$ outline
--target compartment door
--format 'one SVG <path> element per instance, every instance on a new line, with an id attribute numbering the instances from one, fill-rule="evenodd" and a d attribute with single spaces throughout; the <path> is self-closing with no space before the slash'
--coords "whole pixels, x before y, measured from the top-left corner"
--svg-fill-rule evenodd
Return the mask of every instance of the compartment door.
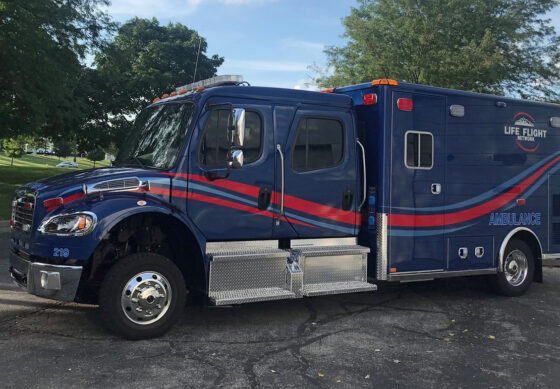
<path id="1" fill-rule="evenodd" d="M 445 269 L 444 214 L 444 151 L 445 99 L 441 96 L 409 93 L 394 91 L 392 98 L 391 171 L 390 193 L 391 197 L 389 222 L 389 261 L 391 273 L 410 272 Z"/>
<path id="2" fill-rule="evenodd" d="M 560 175 L 549 175 L 549 205 L 548 209 L 549 211 L 548 242 L 548 253 L 560 253 Z"/>

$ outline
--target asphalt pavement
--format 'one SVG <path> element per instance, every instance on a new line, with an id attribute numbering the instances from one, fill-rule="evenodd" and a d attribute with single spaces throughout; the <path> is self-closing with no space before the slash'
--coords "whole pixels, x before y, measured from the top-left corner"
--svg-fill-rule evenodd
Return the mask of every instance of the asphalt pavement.
<path id="1" fill-rule="evenodd" d="M 519 298 L 508 298 L 495 295 L 488 287 L 485 278 L 440 280 L 423 283 L 381 286 L 380 291 L 372 293 L 309 298 L 299 300 L 259 303 L 224 308 L 192 307 L 187 310 L 179 324 L 162 338 L 142 341 L 126 341 L 104 331 L 100 325 L 96 307 L 46 300 L 29 295 L 12 283 L 8 274 L 8 227 L 0 225 L 0 346 L 1 388 L 142 387 L 174 388 L 179 387 L 273 387 L 292 388 L 335 387 L 339 388 L 380 387 L 399 387 L 478 388 L 482 387 L 535 388 L 551 388 L 560 386 L 560 267 L 548 267 L 544 269 L 545 284 L 533 284 L 528 294 Z"/>

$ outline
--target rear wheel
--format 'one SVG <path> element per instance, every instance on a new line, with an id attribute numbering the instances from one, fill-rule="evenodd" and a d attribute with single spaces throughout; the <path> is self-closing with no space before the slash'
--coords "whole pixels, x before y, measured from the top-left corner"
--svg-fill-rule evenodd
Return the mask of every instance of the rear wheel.
<path id="1" fill-rule="evenodd" d="M 149 253 L 137 253 L 122 259 L 110 269 L 102 284 L 99 296 L 100 310 L 103 321 L 108 329 L 128 339 L 140 339 L 156 337 L 166 332 L 180 317 L 184 309 L 186 297 L 186 288 L 182 274 L 175 264 L 167 258 L 160 255 Z"/>
<path id="2" fill-rule="evenodd" d="M 502 294 L 508 296 L 518 296 L 524 294 L 529 288 L 533 280 L 535 264 L 534 256 L 529 246 L 522 241 L 515 239 L 509 242 L 504 253 L 503 266 L 503 272 L 497 274 L 494 278 L 494 285 L 497 291 Z"/>

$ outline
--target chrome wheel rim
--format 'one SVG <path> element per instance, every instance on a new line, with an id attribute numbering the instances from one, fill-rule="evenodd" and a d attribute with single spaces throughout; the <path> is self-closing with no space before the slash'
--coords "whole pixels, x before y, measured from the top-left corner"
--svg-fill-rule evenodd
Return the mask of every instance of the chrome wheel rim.
<path id="1" fill-rule="evenodd" d="M 144 325 L 151 324 L 161 319 L 165 314 L 169 308 L 172 297 L 171 287 L 169 282 L 162 274 L 155 272 L 143 272 L 137 274 L 128 281 L 123 289 L 121 297 L 121 307 L 126 317 L 135 324 Z"/>
<path id="2" fill-rule="evenodd" d="M 504 271 L 506 279 L 510 285 L 517 287 L 522 284 L 525 280 L 527 276 L 528 270 L 528 260 L 526 254 L 519 250 L 513 250 L 507 257 L 505 261 Z"/>

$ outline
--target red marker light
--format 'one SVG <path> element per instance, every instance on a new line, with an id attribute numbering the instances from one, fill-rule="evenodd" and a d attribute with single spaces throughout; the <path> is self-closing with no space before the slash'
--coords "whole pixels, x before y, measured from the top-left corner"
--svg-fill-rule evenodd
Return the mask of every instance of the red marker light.
<path id="1" fill-rule="evenodd" d="M 363 96 L 363 105 L 375 105 L 377 102 L 377 95 L 374 93 L 370 94 L 367 94 Z"/>
<path id="2" fill-rule="evenodd" d="M 517 199 L 516 201 L 518 205 L 524 205 L 526 204 L 526 200 L 524 199 Z"/>
<path id="3" fill-rule="evenodd" d="M 413 101 L 410 99 L 401 98 L 397 100 L 397 106 L 399 110 L 406 111 L 412 111 L 413 109 Z"/>
<path id="4" fill-rule="evenodd" d="M 59 197 L 57 198 L 48 199 L 43 202 L 43 206 L 46 208 L 56 207 L 62 205 L 63 203 L 63 199 Z"/>

